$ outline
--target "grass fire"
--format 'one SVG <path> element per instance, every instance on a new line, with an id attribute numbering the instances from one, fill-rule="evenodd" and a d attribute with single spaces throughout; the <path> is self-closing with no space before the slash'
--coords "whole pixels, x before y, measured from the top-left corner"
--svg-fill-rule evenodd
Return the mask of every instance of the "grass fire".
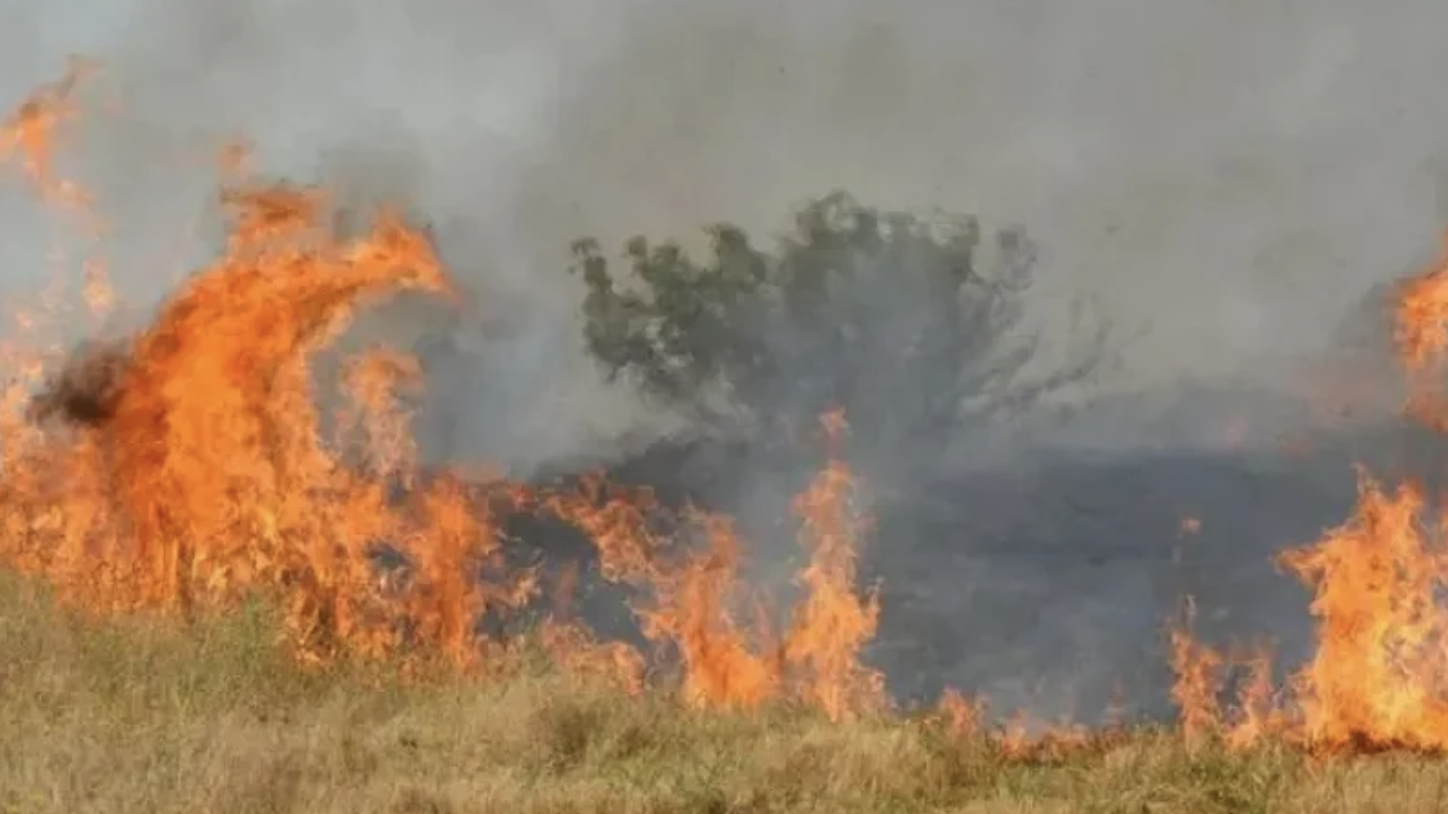
<path id="1" fill-rule="evenodd" d="M 1195 638 L 1191 597 L 1168 632 L 1178 719 L 1150 724 L 1038 724 L 961 685 L 926 705 L 903 705 L 865 654 L 880 625 L 882 586 L 867 581 L 858 560 L 874 529 L 850 461 L 852 410 L 829 404 L 802 430 L 818 468 L 790 505 L 801 566 L 786 604 L 744 576 L 752 548 L 731 516 L 591 472 L 546 483 L 512 478 L 482 461 L 439 468 L 420 459 L 409 398 L 425 385 L 418 358 L 379 344 L 344 360 L 335 410 L 323 411 L 315 362 L 358 314 L 407 292 L 462 309 L 464 296 L 427 230 L 398 212 L 380 211 L 365 228 L 343 228 L 325 189 L 270 181 L 249 169 L 244 150 L 229 149 L 217 166 L 226 233 L 218 254 L 168 295 L 142 328 L 66 350 L 53 329 L 119 307 L 100 257 L 85 258 L 78 307 L 47 297 L 12 313 L 0 361 L 0 811 L 764 812 L 769 811 L 1441 811 L 1448 802 L 1448 571 L 1447 528 L 1424 487 L 1364 471 L 1357 512 L 1309 546 L 1285 547 L 1279 563 L 1312 591 L 1313 652 L 1304 664 L 1276 668 L 1270 647 L 1219 647 Z M 74 92 L 88 74 L 83 67 L 25 101 L 0 131 L 0 153 L 42 203 L 82 231 L 102 228 L 80 181 L 64 177 L 54 162 L 67 128 L 82 126 Z M 1433 428 L 1448 426 L 1441 387 L 1448 348 L 1448 265 L 1418 276 L 1396 292 L 1396 339 L 1413 393 L 1404 409 Z M 609 637 L 570 612 L 569 582 L 556 562 L 517 564 L 530 539 L 510 531 L 520 517 L 563 525 L 586 538 L 601 579 L 624 590 L 638 637 Z M 609 285 L 596 265 L 589 281 L 603 310 Z"/>

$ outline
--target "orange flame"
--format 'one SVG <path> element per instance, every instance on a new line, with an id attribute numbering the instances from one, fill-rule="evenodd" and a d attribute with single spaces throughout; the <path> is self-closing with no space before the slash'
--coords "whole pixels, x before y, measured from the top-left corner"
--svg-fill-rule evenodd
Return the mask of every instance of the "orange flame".
<path id="1" fill-rule="evenodd" d="M 747 600 L 737 578 L 743 550 L 728 519 L 694 510 L 673 518 L 646 493 L 586 479 L 580 489 L 551 491 L 448 471 L 422 477 L 403 396 L 417 393 L 422 372 L 415 358 L 377 347 L 344 364 L 341 382 L 349 397 L 326 439 L 310 359 L 343 329 L 357 310 L 408 288 L 458 302 L 458 294 L 426 235 L 386 211 L 357 236 L 338 234 L 322 190 L 251 179 L 245 148 L 233 144 L 223 152 L 221 202 L 228 219 L 223 252 L 165 301 L 150 327 L 131 337 L 75 353 L 58 368 L 46 366 L 47 351 L 12 342 L 0 348 L 7 377 L 0 408 L 0 563 L 51 579 L 65 599 L 98 614 L 150 608 L 193 616 L 229 607 L 248 594 L 268 592 L 285 608 L 288 639 L 301 659 L 319 665 L 344 655 L 375 657 L 436 653 L 461 669 L 478 668 L 489 649 L 476 631 L 485 612 L 522 606 L 537 593 L 536 573 L 503 573 L 501 521 L 512 511 L 547 511 L 583 529 L 599 552 L 605 577 L 646 587 L 649 600 L 637 609 L 647 636 L 678 648 L 683 695 L 695 704 L 749 707 L 793 695 L 839 718 L 877 701 L 879 678 L 858 664 L 859 650 L 874 632 L 878 603 L 854 595 L 856 533 L 847 466 L 835 458 L 797 504 L 813 561 L 800 578 L 808 595 L 788 635 L 777 642 L 761 613 L 751 626 L 735 618 Z M 74 120 L 77 70 L 29 100 L 5 128 L 0 147 L 16 156 L 44 201 L 70 207 L 86 198 L 53 168 L 61 126 Z M 642 688 L 643 659 L 625 646 L 596 642 L 585 630 L 555 618 L 536 631 L 544 650 L 569 672 L 607 676 L 634 692 Z M 100 263 L 90 262 L 82 295 L 94 312 L 114 301 Z M 373 545 L 393 547 L 406 565 L 386 572 L 375 565 Z M 842 414 L 825 417 L 832 438 L 844 430 Z"/>
<path id="2" fill-rule="evenodd" d="M 1315 544 L 1281 554 L 1280 563 L 1315 591 L 1310 610 L 1317 621 L 1316 652 L 1280 695 L 1272 691 L 1268 653 L 1260 648 L 1236 711 L 1237 723 L 1226 733 L 1229 746 L 1245 747 L 1267 736 L 1286 736 L 1316 751 L 1372 750 L 1397 748 L 1432 751 L 1448 750 L 1448 610 L 1443 603 L 1448 585 L 1448 552 L 1444 549 L 1445 519 L 1432 511 L 1421 488 L 1409 482 L 1390 492 L 1362 471 L 1356 514 Z M 1395 312 L 1395 339 L 1410 385 L 1404 412 L 1437 429 L 1448 428 L 1448 402 L 1444 389 L 1444 359 L 1448 346 L 1448 256 L 1447 252 L 1430 270 L 1400 286 Z M 1178 675 L 1177 695 L 1187 730 L 1201 730 L 1221 718 L 1215 704 L 1222 658 L 1174 632 L 1174 662 Z"/>
<path id="3" fill-rule="evenodd" d="M 855 593 L 857 541 L 863 525 L 852 508 L 856 480 L 836 453 L 807 489 L 795 500 L 795 511 L 804 521 L 802 541 L 811 551 L 811 560 L 798 579 L 809 591 L 790 631 L 784 649 L 786 660 L 807 676 L 803 685 L 806 698 L 834 718 L 843 718 L 860 709 L 877 706 L 884 700 L 883 679 L 877 672 L 864 668 L 859 662 L 860 649 L 876 634 L 880 605 L 874 592 L 862 600 Z M 842 411 L 833 411 L 822 418 L 822 425 L 832 448 L 836 448 L 848 428 Z"/>
<path id="4" fill-rule="evenodd" d="M 1170 630 L 1171 664 L 1177 678 L 1170 695 L 1179 707 L 1183 734 L 1189 745 L 1195 745 L 1219 731 L 1222 713 L 1218 703 L 1218 694 L 1221 689 L 1219 671 L 1222 661 L 1220 654 L 1198 642 L 1190 631 L 1195 615 L 1195 603 L 1189 597 L 1183 601 L 1182 620 Z"/>
<path id="5" fill-rule="evenodd" d="M 155 609 L 194 616 L 231 606 L 249 593 L 270 593 L 286 611 L 286 634 L 300 659 L 319 664 L 347 655 L 378 657 L 436 653 L 463 670 L 477 668 L 492 652 L 477 632 L 480 616 L 530 603 L 537 591 L 536 573 L 504 573 L 502 523 L 511 512 L 547 512 L 572 524 L 590 537 L 605 577 L 645 589 L 636 610 L 646 637 L 676 651 L 682 696 L 695 705 L 752 708 L 781 698 L 802 702 L 837 720 L 887 709 L 882 677 L 861 658 L 879 623 L 879 593 L 857 589 L 858 548 L 867 526 L 856 509 L 858 485 L 839 448 L 848 426 L 839 410 L 822 417 L 830 459 L 793 504 L 810 561 L 797 578 L 804 595 L 780 635 L 739 580 L 745 549 L 728 518 L 697 510 L 666 512 L 650 494 L 590 479 L 570 490 L 541 489 L 456 472 L 421 472 L 403 398 L 421 386 L 418 361 L 386 348 L 374 348 L 343 367 L 346 394 L 333 437 L 324 438 L 310 361 L 361 309 L 404 289 L 461 299 L 426 235 L 387 211 L 356 235 L 337 233 L 322 190 L 251 180 L 244 149 L 232 147 L 223 157 L 222 204 L 229 218 L 223 251 L 165 302 L 149 329 L 73 355 L 57 367 L 41 329 L 61 305 L 54 291 L 14 317 L 18 336 L 0 347 L 0 563 L 50 580 L 65 600 L 95 613 Z M 1223 670 L 1236 665 L 1177 626 L 1170 637 L 1183 732 L 1192 743 L 1221 734 L 1231 747 L 1285 735 L 1316 749 L 1448 748 L 1448 617 L 1442 605 L 1448 574 L 1444 524 L 1415 485 L 1388 492 L 1364 474 L 1357 514 L 1314 546 L 1283 554 L 1282 564 L 1316 590 L 1317 652 L 1278 697 L 1265 648 L 1252 655 L 1235 710 L 1222 710 Z M 1448 256 L 1400 290 L 1396 337 L 1413 389 L 1405 409 L 1436 427 L 1448 427 L 1443 357 L 1448 353 Z M 89 197 L 55 167 L 62 129 L 76 119 L 75 87 L 90 68 L 77 61 L 64 79 L 32 96 L 0 129 L 0 160 L 15 160 L 45 203 L 88 213 Z M 555 617 L 536 631 L 545 651 L 571 673 L 609 677 L 634 693 L 644 689 L 645 659 L 630 647 L 596 641 L 585 629 Z M 1033 746 L 1022 718 L 1000 736 L 1005 754 L 1037 756 L 1092 743 L 1080 728 L 1057 728 Z M 948 692 L 936 712 L 958 733 L 979 732 L 983 706 Z M 85 261 L 80 295 L 93 313 L 115 307 L 102 262 Z M 407 564 L 391 573 L 377 568 L 371 547 L 386 542 Z M 1199 534 L 1200 521 L 1186 517 L 1179 533 Z"/>

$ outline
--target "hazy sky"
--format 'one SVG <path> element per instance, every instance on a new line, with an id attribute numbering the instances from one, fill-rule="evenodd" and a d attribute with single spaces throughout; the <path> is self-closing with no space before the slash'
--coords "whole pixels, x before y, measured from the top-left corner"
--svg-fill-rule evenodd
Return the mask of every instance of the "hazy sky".
<path id="1" fill-rule="evenodd" d="M 478 0 L 255 2 L 124 0 L 107 3 L 0 1 L 0 98 L 12 105 L 77 51 L 102 60 L 119 109 L 86 129 L 87 176 L 125 237 L 112 250 L 128 294 L 154 298 L 182 267 L 207 191 L 203 164 L 220 135 L 243 131 L 258 141 L 265 167 L 411 199 L 453 228 L 460 274 L 504 285 L 539 309 L 529 368 L 573 334 L 561 318 L 573 289 L 559 271 L 560 250 L 577 232 L 677 234 L 719 217 L 770 230 L 801 198 L 845 186 L 869 202 L 910 207 L 936 204 L 978 212 L 987 224 L 1024 223 L 1045 247 L 1040 319 L 1054 325 L 1066 293 L 1089 292 L 1128 325 L 1151 324 L 1147 338 L 1127 350 L 1128 373 L 1146 379 L 1183 370 L 1252 369 L 1268 349 L 1308 347 L 1370 281 L 1403 272 L 1431 255 L 1448 212 L 1441 198 L 1448 155 L 1448 97 L 1438 89 L 1448 61 L 1440 35 L 1448 10 L 1433 0 L 1351 3 L 1340 0 L 1065 0 L 784 3 L 777 0 L 545 0 L 523 4 Z M 13 194 L 6 193 L 5 293 L 34 283 L 41 251 Z"/>

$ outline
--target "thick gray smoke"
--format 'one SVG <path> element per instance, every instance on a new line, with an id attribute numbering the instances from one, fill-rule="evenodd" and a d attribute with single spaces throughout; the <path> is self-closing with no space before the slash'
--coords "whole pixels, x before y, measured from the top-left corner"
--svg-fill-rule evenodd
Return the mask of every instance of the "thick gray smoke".
<path id="1" fill-rule="evenodd" d="M 1275 393 L 1301 372 L 1301 357 L 1326 353 L 1368 288 L 1428 259 L 1447 214 L 1448 99 L 1436 88 L 1448 62 L 1439 34 L 1448 14 L 1438 2 L 1071 0 L 793 4 L 748 0 L 307 2 L 132 0 L 94 8 L 7 0 L 0 10 L 0 98 L 12 105 L 77 51 L 100 59 L 107 72 L 78 152 L 117 235 L 106 248 L 129 300 L 152 302 L 206 251 L 212 155 L 219 138 L 249 135 L 265 171 L 328 181 L 356 199 L 400 198 L 434 219 L 444 253 L 502 328 L 455 327 L 462 346 L 434 383 L 451 421 L 447 451 L 534 466 L 565 455 L 605 453 L 625 432 L 656 431 L 668 421 L 603 383 L 578 348 L 574 282 L 562 273 L 568 239 L 591 232 L 612 243 L 632 232 L 683 236 L 703 222 L 725 218 L 767 233 L 803 198 L 843 186 L 871 205 L 938 206 L 980 214 L 987 225 L 1024 224 L 1045 250 L 1032 317 L 1061 348 L 1066 301 L 1088 293 L 1137 338 L 1121 347 L 1122 370 L 1098 386 L 1107 406 L 1033 437 L 1075 452 L 953 438 L 967 476 L 927 497 L 875 553 L 886 580 L 903 580 L 879 655 L 910 685 L 915 669 L 992 688 L 1007 702 L 1029 700 L 1010 687 L 1043 674 L 1055 699 L 1067 685 L 1089 713 L 1115 675 L 1140 675 L 1161 615 L 1181 588 L 1212 595 L 1216 615 L 1249 616 L 1242 633 L 1301 608 L 1300 596 L 1268 573 L 1242 577 L 1276 547 L 1305 540 L 1346 513 L 1352 484 L 1345 453 L 1296 460 L 1276 451 L 1281 432 L 1306 428 L 1301 405 Z M 8 299 L 39 285 L 46 243 L 24 203 L 6 191 L 3 295 Z M 1198 556 L 1171 556 L 1183 514 L 1203 520 Z M 418 310 L 416 335 L 435 329 L 433 311 Z M 1252 429 L 1236 447 L 1227 442 L 1239 421 Z"/>

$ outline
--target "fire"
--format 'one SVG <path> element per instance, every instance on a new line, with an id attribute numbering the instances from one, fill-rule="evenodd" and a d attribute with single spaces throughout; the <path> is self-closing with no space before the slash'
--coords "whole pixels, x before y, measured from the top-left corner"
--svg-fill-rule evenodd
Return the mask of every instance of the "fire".
<path id="1" fill-rule="evenodd" d="M 80 112 L 74 95 L 79 84 L 95 72 L 97 66 L 84 60 L 72 59 L 64 76 L 54 83 L 40 89 L 29 97 L 0 128 L 0 162 L 8 162 L 18 155 L 20 167 L 35 189 L 47 202 L 71 205 L 84 204 L 88 201 L 80 187 L 73 182 L 60 176 L 56 170 L 55 154 L 60 142 L 61 127 L 75 120 Z"/>
<path id="2" fill-rule="evenodd" d="M 389 348 L 372 348 L 341 366 L 340 385 L 347 398 L 329 424 L 319 405 L 314 359 L 359 311 L 409 289 L 465 305 L 426 235 L 393 213 L 382 212 L 364 229 L 340 233 L 323 189 L 262 181 L 250 175 L 245 149 L 231 144 L 222 154 L 220 198 L 227 226 L 221 253 L 164 302 L 149 327 L 123 339 L 94 344 L 55 363 L 54 348 L 30 345 L 54 307 L 26 314 L 20 342 L 2 348 L 7 379 L 0 404 L 0 563 L 49 580 L 66 601 L 97 614 L 145 610 L 193 617 L 225 609 L 258 592 L 275 598 L 285 610 L 287 640 L 300 659 L 320 666 L 342 657 L 414 659 L 426 655 L 470 671 L 506 661 L 516 643 L 484 641 L 479 619 L 531 603 L 538 591 L 537 573 L 505 569 L 503 523 L 512 513 L 540 512 L 564 519 L 590 536 L 607 578 L 644 589 L 637 613 L 648 638 L 677 652 L 683 697 L 697 705 L 750 707 L 791 697 L 838 719 L 879 703 L 879 678 L 859 664 L 860 649 L 874 632 L 878 603 L 855 593 L 853 478 L 836 456 L 797 504 L 812 562 L 801 578 L 806 598 L 785 636 L 774 635 L 758 598 L 745 595 L 738 574 L 745 548 L 727 518 L 697 510 L 669 513 L 648 494 L 589 479 L 574 489 L 544 489 L 458 472 L 424 472 L 417 459 L 406 401 L 422 384 L 417 360 Z M 0 143 L 46 202 L 71 207 L 85 197 L 55 170 L 56 145 L 75 116 L 79 66 L 61 82 L 36 94 L 7 125 Z M 535 632 L 542 649 L 569 672 L 606 677 L 635 692 L 643 689 L 644 656 L 621 644 L 600 642 L 568 619 L 553 618 Z M 99 262 L 85 262 L 81 297 L 93 312 L 116 303 Z M 376 563 L 380 548 L 390 549 L 405 565 L 387 570 Z M 844 430 L 842 415 L 825 420 L 832 439 Z"/>
<path id="3" fill-rule="evenodd" d="M 798 579 L 808 592 L 785 645 L 785 658 L 807 674 L 808 698 L 835 718 L 843 717 L 855 709 L 877 706 L 884 700 L 883 679 L 878 673 L 861 667 L 858 656 L 861 649 L 876 633 L 879 611 L 878 596 L 873 593 L 862 601 L 853 591 L 856 574 L 857 541 L 864 525 L 851 508 L 856 483 L 851 473 L 837 454 L 795 502 L 795 512 L 804 520 L 803 540 L 813 558 Z M 836 446 L 847 430 L 843 412 L 834 411 L 821 420 L 831 446 Z"/>
<path id="4" fill-rule="evenodd" d="M 1177 678 L 1170 694 L 1180 709 L 1183 734 L 1189 745 L 1195 745 L 1207 737 L 1217 733 L 1222 715 L 1218 700 L 1221 684 L 1219 669 L 1222 665 L 1222 657 L 1216 651 L 1200 644 L 1189 632 L 1195 616 L 1195 604 L 1188 597 L 1183 604 L 1182 620 L 1170 631 L 1171 663 Z"/>
<path id="5" fill-rule="evenodd" d="M 382 212 L 364 229 L 340 232 L 323 189 L 264 182 L 251 175 L 245 149 L 230 145 L 223 154 L 220 198 L 228 223 L 221 252 L 165 301 L 147 329 L 61 357 L 43 332 L 63 311 L 58 288 L 15 316 L 15 339 L 0 345 L 0 564 L 50 581 L 63 599 L 94 614 L 155 611 L 193 617 L 226 609 L 252 594 L 266 594 L 284 608 L 287 640 L 300 659 L 319 666 L 340 658 L 440 658 L 460 670 L 506 662 L 522 643 L 485 640 L 478 620 L 532 604 L 540 590 L 539 573 L 506 568 L 508 517 L 533 512 L 563 520 L 589 536 L 605 578 L 639 589 L 635 609 L 644 637 L 672 659 L 682 700 L 695 706 L 751 709 L 777 701 L 799 703 L 837 720 L 889 710 L 883 677 L 861 658 L 879 623 L 879 592 L 858 590 L 857 555 L 868 526 L 858 509 L 858 484 L 840 449 L 848 428 L 842 411 L 821 417 L 828 460 L 793 503 L 808 564 L 796 577 L 803 596 L 781 624 L 739 577 L 747 549 L 729 518 L 699 508 L 671 512 L 648 493 L 589 477 L 568 488 L 519 485 L 494 474 L 425 471 L 417 459 L 407 403 L 423 382 L 418 360 L 388 348 L 372 348 L 342 365 L 339 384 L 346 397 L 330 424 L 321 408 L 313 360 L 360 310 L 406 290 L 466 305 L 426 234 L 394 213 Z M 1230 658 L 1196 640 L 1185 623 L 1170 631 L 1182 735 L 1191 743 L 1217 738 L 1238 749 L 1275 737 L 1321 751 L 1391 748 L 1448 750 L 1447 521 L 1436 519 L 1426 495 L 1412 483 L 1389 491 L 1364 474 L 1357 514 L 1313 546 L 1285 552 L 1281 564 L 1315 590 L 1317 652 L 1283 687 L 1276 686 L 1268 649 Z M 0 129 L 0 159 L 15 161 L 43 202 L 80 213 L 86 237 L 99 228 L 82 188 L 57 170 L 57 145 L 79 112 L 75 92 L 92 68 L 78 61 L 63 80 L 36 93 Z M 1413 389 L 1405 409 L 1434 426 L 1448 426 L 1443 370 L 1448 346 L 1448 262 L 1403 286 L 1397 308 L 1397 340 Z M 533 635 L 559 668 L 643 692 L 649 672 L 646 654 L 624 644 L 600 641 L 568 617 L 564 595 Z M 1033 741 L 1020 722 L 996 735 L 1003 753 L 1029 759 L 1106 742 L 1077 727 L 1062 726 Z M 961 737 L 983 732 L 984 700 L 950 690 L 933 715 Z M 119 307 L 102 261 L 82 261 L 80 298 L 93 314 Z M 1232 668 L 1241 671 L 1235 706 L 1221 705 Z M 1180 536 L 1199 534 L 1200 518 L 1183 518 Z M 377 563 L 384 548 L 404 564 L 388 570 Z"/>
<path id="6" fill-rule="evenodd" d="M 863 523 L 852 506 L 855 478 L 840 458 L 834 456 L 795 502 L 795 511 L 802 521 L 801 542 L 812 558 L 798 578 L 806 594 L 783 638 L 774 636 L 760 599 L 742 593 L 738 575 L 743 549 L 729 518 L 697 510 L 685 513 L 686 528 L 702 539 L 702 547 L 678 551 L 654 531 L 661 510 L 648 494 L 632 493 L 592 478 L 577 492 L 548 496 L 548 509 L 585 530 L 601 552 L 604 574 L 649 588 L 649 601 L 636 609 L 648 639 L 677 648 L 682 666 L 682 691 L 686 700 L 696 705 L 753 708 L 783 695 L 817 708 L 836 721 L 883 706 L 883 678 L 860 664 L 860 651 L 876 630 L 879 608 L 875 594 L 862 598 L 855 592 L 855 557 Z M 831 412 L 820 421 L 832 448 L 846 429 L 843 413 Z M 753 625 L 741 620 L 740 608 L 754 607 Z"/>
<path id="7" fill-rule="evenodd" d="M 740 588 L 737 577 L 742 549 L 728 518 L 697 511 L 688 513 L 687 523 L 704 537 L 704 549 L 680 553 L 655 531 L 661 510 L 648 492 L 629 492 L 592 477 L 577 491 L 548 496 L 548 509 L 582 528 L 599 549 L 604 575 L 649 589 L 648 603 L 635 607 L 646 637 L 659 644 L 676 647 L 682 665 L 681 690 L 686 700 L 696 705 L 754 707 L 775 696 L 781 684 L 780 671 L 756 647 L 734 613 Z"/>
<path id="8" fill-rule="evenodd" d="M 1317 743 L 1340 745 L 1360 741 L 1436 750 L 1448 744 L 1448 686 L 1443 683 L 1448 653 L 1444 649 L 1448 620 L 1438 598 L 1448 564 L 1435 538 L 1439 532 L 1420 525 L 1425 503 L 1416 489 L 1408 485 L 1391 496 L 1370 480 L 1364 481 L 1358 515 L 1315 547 L 1283 556 L 1284 564 L 1317 590 L 1310 610 L 1319 621 L 1319 651 L 1300 676 L 1307 738 Z"/>
<path id="9" fill-rule="evenodd" d="M 1443 544 L 1446 525 L 1440 510 L 1434 512 L 1421 488 L 1410 482 L 1390 491 L 1363 471 L 1356 514 L 1313 546 L 1284 552 L 1279 562 L 1315 591 L 1310 610 L 1317 621 L 1317 652 L 1292 679 L 1289 710 L 1273 709 L 1262 702 L 1271 684 L 1262 667 L 1254 684 L 1257 698 L 1238 742 L 1249 742 L 1259 731 L 1285 728 L 1290 718 L 1296 739 L 1318 750 L 1405 748 L 1438 752 L 1448 747 L 1448 613 L 1442 601 L 1448 582 L 1448 554 Z M 1411 386 L 1404 412 L 1436 428 L 1445 427 L 1443 363 L 1448 344 L 1448 258 L 1446 254 L 1428 271 L 1401 286 L 1395 310 L 1395 339 Z"/>
<path id="10" fill-rule="evenodd" d="M 1360 472 L 1359 501 L 1353 516 L 1313 545 L 1286 551 L 1278 557 L 1281 565 L 1315 591 L 1309 610 L 1317 622 L 1316 652 L 1283 688 L 1273 686 L 1270 653 L 1260 647 L 1248 663 L 1249 674 L 1234 711 L 1237 721 L 1226 733 L 1227 745 L 1245 748 L 1267 737 L 1283 737 L 1318 752 L 1400 749 L 1440 752 L 1448 748 L 1448 612 L 1444 602 L 1448 581 L 1448 515 L 1431 505 L 1422 488 L 1410 481 L 1390 490 L 1366 472 Z M 1445 354 L 1448 350 L 1448 258 L 1447 254 L 1432 269 L 1401 286 L 1395 310 L 1395 337 L 1410 388 L 1404 412 L 1434 428 L 1448 428 L 1448 406 L 1443 387 Z M 1172 632 L 1173 664 L 1179 678 L 1174 692 L 1188 737 L 1221 733 L 1222 713 L 1216 702 L 1226 662 L 1216 651 L 1198 644 L 1183 627 Z"/>

